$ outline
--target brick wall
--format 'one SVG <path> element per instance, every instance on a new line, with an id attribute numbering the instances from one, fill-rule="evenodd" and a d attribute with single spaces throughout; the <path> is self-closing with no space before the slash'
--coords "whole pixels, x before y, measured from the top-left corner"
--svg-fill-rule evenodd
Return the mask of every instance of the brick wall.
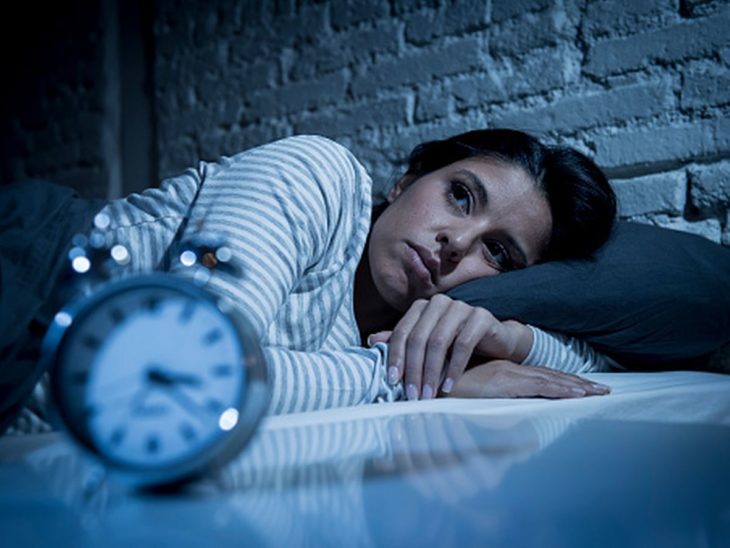
<path id="1" fill-rule="evenodd" d="M 620 199 L 622 217 L 693 231 L 730 246 L 730 0 L 267 0 L 226 1 L 157 0 L 154 15 L 154 116 L 157 170 L 161 178 L 203 159 L 211 159 L 294 133 L 321 133 L 349 146 L 372 172 L 379 196 L 396 177 L 409 150 L 419 142 L 481 127 L 507 126 L 527 130 L 550 141 L 571 144 L 595 157 L 612 179 Z M 102 175 L 107 161 L 99 151 L 100 123 L 83 84 L 70 83 L 52 101 L 67 101 L 57 109 L 41 108 L 27 122 L 16 116 L 14 130 L 20 129 L 21 145 L 14 144 L 2 169 L 22 173 L 63 174 L 64 161 L 70 170 L 97 167 Z M 79 45 L 91 59 L 86 69 L 103 72 L 93 55 L 94 43 Z M 65 72 L 45 75 L 61 82 L 71 77 Z M 52 120 L 45 129 L 38 129 L 40 116 Z"/>
<path id="2" fill-rule="evenodd" d="M 286 0 L 266 3 L 249 2 L 233 7 L 231 3 L 159 2 L 156 20 L 158 142 L 161 174 L 172 173 L 200 157 L 209 159 L 294 133 L 321 133 L 349 145 L 373 173 L 379 194 L 395 177 L 409 149 L 418 142 L 480 127 L 512 126 L 587 151 L 609 174 L 619 195 L 622 216 L 699 233 L 730 246 L 730 4 L 726 1 L 676 0 L 491 0 L 434 1 L 358 0 L 322 2 Z"/>

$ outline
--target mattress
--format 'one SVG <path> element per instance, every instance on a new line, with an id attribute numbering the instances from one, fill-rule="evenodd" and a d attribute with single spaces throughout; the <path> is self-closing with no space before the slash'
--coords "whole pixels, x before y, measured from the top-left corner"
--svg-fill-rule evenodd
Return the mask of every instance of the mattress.
<path id="1" fill-rule="evenodd" d="M 683 423 L 730 424 L 730 375 L 693 371 L 673 371 L 645 373 L 593 373 L 582 376 L 612 387 L 610 395 L 560 400 L 551 400 L 539 398 L 505 399 L 464 399 L 450 398 L 411 402 L 400 402 L 347 408 L 273 417 L 267 419 L 270 428 L 314 422 L 430 412 L 468 414 L 487 416 L 511 415 L 520 416 L 550 415 L 559 417 L 649 421 Z"/>
<path id="2" fill-rule="evenodd" d="M 154 493 L 133 491 L 84 454 L 61 433 L 0 438 L 0 525 L 4 532 L 4 545 L 143 546 L 407 546 L 411 545 L 508 546 L 721 546 L 730 540 L 730 376 L 698 372 L 592 374 L 588 377 L 613 387 L 610 395 L 569 400 L 519 399 L 472 400 L 454 399 L 389 403 L 266 418 L 249 446 L 226 468 L 176 491 Z"/>

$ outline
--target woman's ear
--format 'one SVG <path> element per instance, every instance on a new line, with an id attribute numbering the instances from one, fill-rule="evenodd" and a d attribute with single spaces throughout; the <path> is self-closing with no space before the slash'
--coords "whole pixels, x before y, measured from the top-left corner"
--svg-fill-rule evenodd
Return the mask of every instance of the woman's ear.
<path id="1" fill-rule="evenodd" d="M 416 175 L 412 174 L 405 174 L 398 180 L 388 193 L 386 198 L 388 203 L 393 203 L 398 196 L 409 186 L 417 179 Z"/>

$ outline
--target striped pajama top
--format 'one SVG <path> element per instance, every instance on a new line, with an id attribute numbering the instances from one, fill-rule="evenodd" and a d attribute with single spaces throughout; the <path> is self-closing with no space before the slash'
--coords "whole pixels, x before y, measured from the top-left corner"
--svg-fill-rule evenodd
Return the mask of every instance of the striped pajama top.
<path id="1" fill-rule="evenodd" d="M 285 413 L 400 399 L 403 395 L 402 383 L 392 386 L 386 381 L 387 345 L 380 343 L 370 348 L 361 347 L 353 306 L 353 279 L 368 236 L 371 214 L 371 178 L 349 149 L 321 136 L 303 135 L 282 139 L 215 162 L 205 162 L 161 183 L 160 187 L 110 202 L 103 210 L 110 218 L 116 241 L 130 248 L 133 258 L 126 273 L 151 271 L 165 264 L 166 256 L 175 238 L 188 238 L 201 231 L 223 237 L 240 266 L 240 274 L 214 270 L 207 288 L 230 299 L 249 318 L 263 346 L 273 393 L 269 413 Z M 608 361 L 581 341 L 533 328 L 535 342 L 524 363 L 542 365 L 578 373 L 608 369 Z M 173 263 L 172 272 L 185 271 Z"/>

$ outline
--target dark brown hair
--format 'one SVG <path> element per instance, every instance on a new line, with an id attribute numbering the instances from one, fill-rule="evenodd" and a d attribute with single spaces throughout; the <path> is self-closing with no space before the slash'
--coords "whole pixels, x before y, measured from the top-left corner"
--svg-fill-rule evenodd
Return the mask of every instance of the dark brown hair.
<path id="1" fill-rule="evenodd" d="M 473 157 L 479 157 L 496 159 L 522 168 L 532 177 L 547 199 L 552 215 L 552 230 L 547 250 L 542 260 L 586 258 L 605 242 L 609 235 L 616 218 L 616 200 L 615 195 L 604 173 L 590 158 L 573 148 L 558 146 L 547 146 L 534 137 L 523 132 L 509 129 L 486 129 L 472 131 L 441 140 L 425 142 L 415 147 L 410 154 L 406 174 L 417 178 L 460 160 Z"/>

